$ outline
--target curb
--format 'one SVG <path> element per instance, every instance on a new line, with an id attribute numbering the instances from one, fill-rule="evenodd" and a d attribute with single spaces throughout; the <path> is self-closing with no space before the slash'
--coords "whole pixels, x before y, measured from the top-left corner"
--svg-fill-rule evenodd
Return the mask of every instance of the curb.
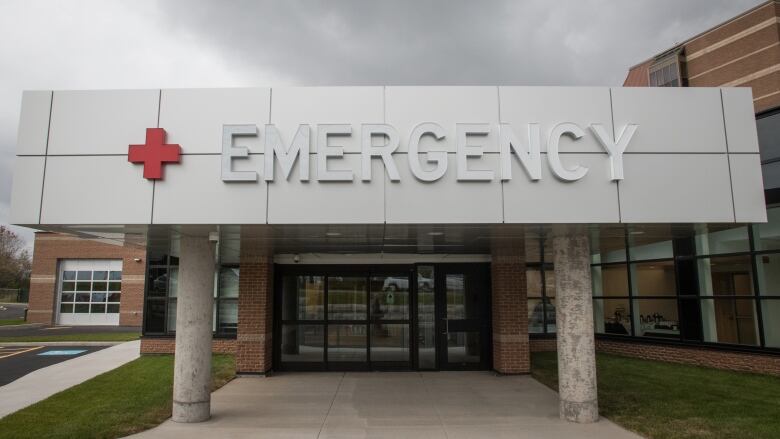
<path id="1" fill-rule="evenodd" d="M 4 330 L 23 329 L 35 327 L 41 327 L 46 326 L 40 323 L 27 323 L 23 324 L 13 325 L 0 326 L 0 333 Z"/>
<path id="2" fill-rule="evenodd" d="M 0 342 L 0 346 L 14 346 L 18 347 L 35 346 L 112 346 L 127 342 L 125 341 L 75 341 L 71 342 L 65 341 L 51 341 L 47 342 Z"/>

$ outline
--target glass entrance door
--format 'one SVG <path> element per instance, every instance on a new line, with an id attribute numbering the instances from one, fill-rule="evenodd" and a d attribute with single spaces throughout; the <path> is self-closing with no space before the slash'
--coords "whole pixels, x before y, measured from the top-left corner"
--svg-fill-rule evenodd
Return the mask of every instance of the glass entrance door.
<path id="1" fill-rule="evenodd" d="M 437 331 L 437 350 L 440 369 L 453 370 L 485 369 L 490 367 L 490 341 L 489 312 L 490 286 L 488 266 L 481 264 L 470 264 L 468 265 L 442 265 L 438 267 L 436 287 L 436 301 L 438 318 Z"/>

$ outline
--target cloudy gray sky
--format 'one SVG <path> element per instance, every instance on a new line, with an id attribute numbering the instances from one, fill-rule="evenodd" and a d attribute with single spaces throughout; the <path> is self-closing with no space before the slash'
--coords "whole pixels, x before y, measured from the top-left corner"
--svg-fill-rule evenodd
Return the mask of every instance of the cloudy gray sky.
<path id="1" fill-rule="evenodd" d="M 432 84 L 483 85 L 621 85 L 628 68 L 652 55 L 762 2 L 758 0 L 628 0 L 426 1 L 304 1 L 97 0 L 75 1 L 1 0 L 0 13 L 0 224 L 7 223 L 21 91 L 27 89 L 80 89 L 247 86 L 259 85 Z M 30 241 L 32 232 L 17 229 Z"/>

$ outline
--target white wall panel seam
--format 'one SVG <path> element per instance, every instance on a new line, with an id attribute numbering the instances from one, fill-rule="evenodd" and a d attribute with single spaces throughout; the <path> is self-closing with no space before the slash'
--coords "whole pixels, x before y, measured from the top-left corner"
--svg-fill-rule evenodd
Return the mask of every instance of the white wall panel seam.
<path id="1" fill-rule="evenodd" d="M 719 93 L 721 100 L 721 112 L 723 123 L 723 131 L 724 139 L 726 147 L 726 155 L 729 175 L 729 179 L 731 195 L 731 201 L 733 217 L 733 221 L 736 222 L 736 212 L 734 196 L 734 186 L 731 165 L 729 150 L 729 144 L 727 131 L 725 110 L 724 106 L 723 97 L 723 90 L 720 88 Z"/>
<path id="2" fill-rule="evenodd" d="M 270 197 L 270 185 L 266 183 L 266 189 L 265 187 L 266 195 L 266 201 L 265 199 L 266 205 L 265 213 L 266 215 L 265 220 L 265 224 L 269 224 L 270 213 L 269 215 L 270 203 L 269 201 Z M 273 96 L 273 86 L 269 90 L 269 105 L 268 124 L 272 123 Z"/>
<path id="3" fill-rule="evenodd" d="M 499 176 L 499 180 L 501 188 L 501 223 L 506 223 L 505 205 L 504 184 L 504 180 Z M 497 101 L 498 111 L 497 109 L 498 119 L 498 123 L 499 137 L 500 139 L 500 134 L 502 118 L 501 113 L 501 100 L 500 87 L 496 86 Z M 500 144 L 499 146 L 499 152 L 500 150 Z"/>
<path id="4" fill-rule="evenodd" d="M 44 163 L 42 179 L 41 191 L 40 196 L 40 203 L 38 215 L 38 224 L 41 224 L 42 219 L 42 215 L 44 192 L 46 177 L 46 169 L 48 153 L 48 148 L 51 126 L 53 103 L 54 91 L 52 90 L 50 94 L 49 115 L 47 127 L 47 131 L 45 148 Z"/>
<path id="5" fill-rule="evenodd" d="M 151 205 L 150 220 L 150 224 L 154 224 L 154 206 L 156 190 L 156 180 L 153 180 Z M 157 118 L 156 127 L 160 128 L 161 99 L 162 95 L 162 89 L 160 89 L 158 95 L 158 99 Z M 128 157 L 129 155 L 129 148 L 128 150 Z"/>

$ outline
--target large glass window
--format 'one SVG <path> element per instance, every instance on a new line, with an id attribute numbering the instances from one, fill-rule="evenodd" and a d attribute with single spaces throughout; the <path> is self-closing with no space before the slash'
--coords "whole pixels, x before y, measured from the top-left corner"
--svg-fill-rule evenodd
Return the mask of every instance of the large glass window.
<path id="1" fill-rule="evenodd" d="M 177 323 L 176 312 L 178 293 L 178 257 L 162 253 L 152 248 L 148 250 L 149 256 L 147 271 L 144 324 L 144 334 L 153 335 L 171 335 L 175 333 Z M 238 323 L 238 304 L 240 269 L 238 264 L 223 264 L 215 277 L 213 294 L 214 298 L 213 311 L 213 329 L 216 336 L 231 336 L 237 333 Z M 108 272 L 108 298 L 112 298 L 112 273 Z M 172 241 L 170 247 L 175 250 L 177 241 Z"/>

